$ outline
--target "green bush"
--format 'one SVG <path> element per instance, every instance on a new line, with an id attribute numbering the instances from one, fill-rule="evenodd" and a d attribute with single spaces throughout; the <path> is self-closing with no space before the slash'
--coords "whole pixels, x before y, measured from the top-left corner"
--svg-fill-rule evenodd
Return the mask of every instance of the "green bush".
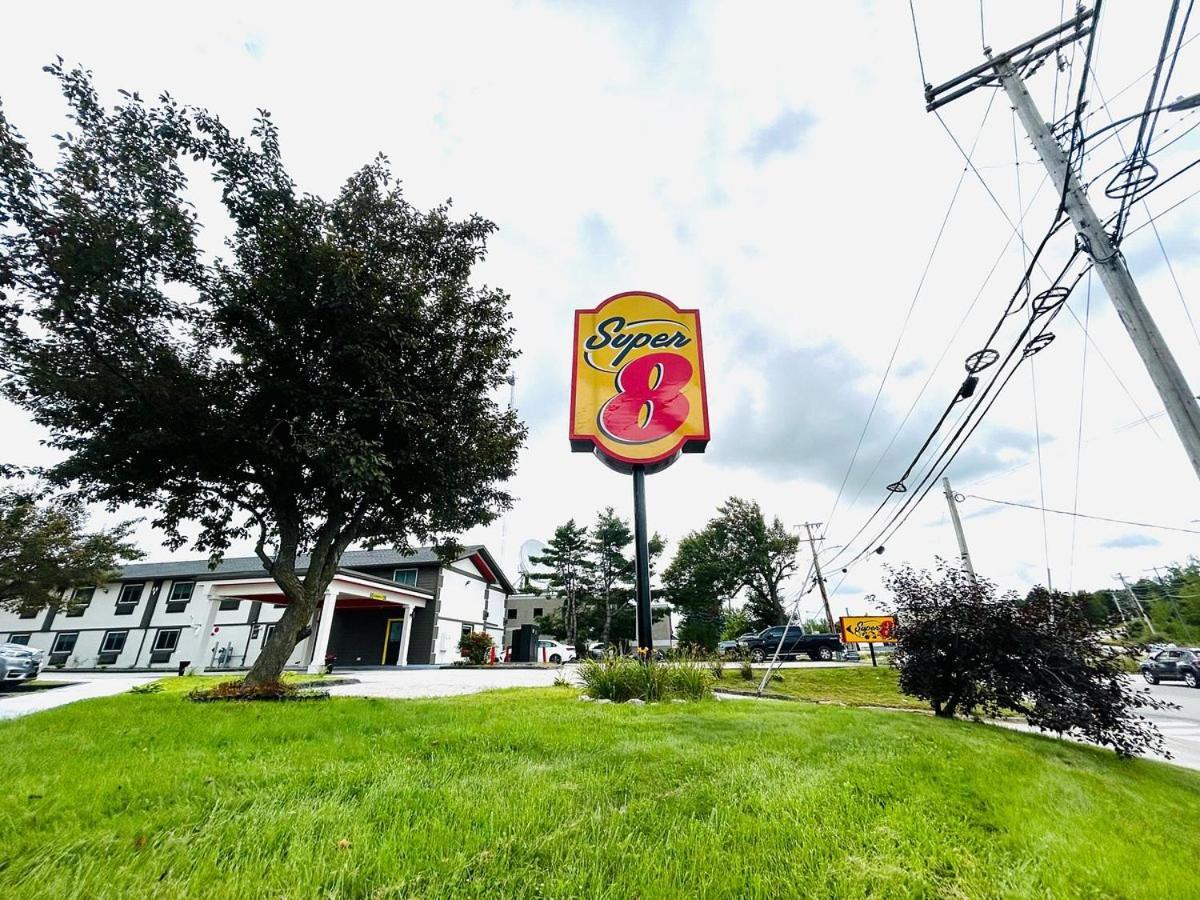
<path id="1" fill-rule="evenodd" d="M 458 647 L 469 664 L 482 665 L 488 661 L 490 652 L 494 645 L 492 637 L 485 632 L 472 631 L 462 635 Z"/>

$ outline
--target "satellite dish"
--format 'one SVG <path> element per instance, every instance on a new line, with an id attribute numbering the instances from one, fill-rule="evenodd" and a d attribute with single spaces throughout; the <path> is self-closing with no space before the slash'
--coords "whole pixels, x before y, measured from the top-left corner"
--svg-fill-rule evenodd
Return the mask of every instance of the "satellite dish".
<path id="1" fill-rule="evenodd" d="M 536 539 L 528 539 L 521 544 L 519 554 L 518 573 L 522 582 L 532 573 L 538 568 L 531 560 L 545 553 L 547 546 L 544 542 Z"/>

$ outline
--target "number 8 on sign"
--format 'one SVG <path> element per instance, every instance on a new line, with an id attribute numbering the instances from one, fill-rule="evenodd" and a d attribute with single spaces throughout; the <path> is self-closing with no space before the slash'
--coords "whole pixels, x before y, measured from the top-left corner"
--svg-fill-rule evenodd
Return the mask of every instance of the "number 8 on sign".
<path id="1" fill-rule="evenodd" d="M 688 399 L 681 393 L 692 377 L 693 367 L 687 358 L 671 353 L 654 353 L 635 359 L 622 367 L 616 377 L 617 393 L 604 404 L 599 413 L 598 422 L 603 432 L 614 440 L 629 444 L 649 443 L 672 434 L 686 421 L 690 410 Z"/>

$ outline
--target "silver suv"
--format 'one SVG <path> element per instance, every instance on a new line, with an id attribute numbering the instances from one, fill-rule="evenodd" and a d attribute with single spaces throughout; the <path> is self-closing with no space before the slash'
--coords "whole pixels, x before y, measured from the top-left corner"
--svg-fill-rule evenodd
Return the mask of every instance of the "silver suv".
<path id="1" fill-rule="evenodd" d="M 43 651 L 18 644 L 0 643 L 0 686 L 4 685 L 17 684 L 35 679 L 41 670 L 43 659 Z"/>

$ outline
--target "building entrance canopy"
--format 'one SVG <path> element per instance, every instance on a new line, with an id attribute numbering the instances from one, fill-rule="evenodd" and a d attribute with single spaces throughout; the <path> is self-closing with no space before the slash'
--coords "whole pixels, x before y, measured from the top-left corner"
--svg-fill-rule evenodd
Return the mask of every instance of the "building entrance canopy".
<path id="1" fill-rule="evenodd" d="M 395 608 L 398 615 L 403 614 L 403 626 L 398 653 L 398 665 L 406 664 L 414 608 L 424 607 L 431 598 L 429 594 L 397 583 L 346 570 L 339 570 L 330 583 L 316 614 L 316 619 L 305 655 L 305 662 L 310 673 L 318 673 L 324 664 L 335 609 Z M 201 590 L 207 588 L 208 609 L 194 668 L 197 674 L 203 673 L 221 600 L 244 599 L 287 605 L 289 600 L 272 578 L 258 576 L 200 581 Z"/>

